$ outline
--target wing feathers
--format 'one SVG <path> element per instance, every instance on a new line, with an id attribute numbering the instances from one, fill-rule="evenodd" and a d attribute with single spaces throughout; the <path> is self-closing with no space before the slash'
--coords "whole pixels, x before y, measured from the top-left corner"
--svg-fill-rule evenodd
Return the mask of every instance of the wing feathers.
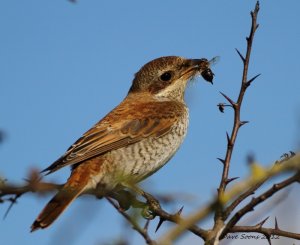
<path id="1" fill-rule="evenodd" d="M 47 175 L 67 165 L 77 164 L 91 158 L 105 153 L 112 150 L 132 144 L 152 135 L 155 137 L 160 137 L 169 131 L 178 119 L 178 113 L 182 112 L 179 110 L 185 110 L 185 106 L 178 103 L 174 108 L 174 103 L 171 104 L 167 102 L 155 102 L 145 104 L 144 106 L 131 104 L 129 105 L 121 104 L 93 127 L 71 146 L 65 154 L 50 166 L 43 171 L 44 172 L 48 171 Z M 157 110 L 165 112 L 157 114 Z"/>

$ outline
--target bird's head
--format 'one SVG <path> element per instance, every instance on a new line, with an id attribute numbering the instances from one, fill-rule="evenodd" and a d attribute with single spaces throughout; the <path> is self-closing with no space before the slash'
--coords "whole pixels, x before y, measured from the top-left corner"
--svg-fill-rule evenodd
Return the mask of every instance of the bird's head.
<path id="1" fill-rule="evenodd" d="M 144 65 L 136 74 L 131 87 L 128 94 L 137 93 L 149 93 L 155 97 L 159 97 L 179 100 L 183 100 L 184 94 L 185 89 L 188 81 L 197 75 L 202 75 L 205 80 L 212 83 L 213 78 L 213 74 L 209 67 L 211 65 L 207 59 L 186 59 L 181 57 L 175 56 L 167 56 L 165 57 L 157 58 Z"/>

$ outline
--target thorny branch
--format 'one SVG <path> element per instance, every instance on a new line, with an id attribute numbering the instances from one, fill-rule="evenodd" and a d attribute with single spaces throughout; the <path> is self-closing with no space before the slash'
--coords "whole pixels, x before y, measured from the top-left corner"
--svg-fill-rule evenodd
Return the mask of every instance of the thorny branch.
<path id="1" fill-rule="evenodd" d="M 289 178 L 279 183 L 275 184 L 269 189 L 263 193 L 256 197 L 252 198 L 252 199 L 248 204 L 238 211 L 235 214 L 229 221 L 225 227 L 225 228 L 222 233 L 221 238 L 229 231 L 231 231 L 236 224 L 243 216 L 249 212 L 253 211 L 255 207 L 266 200 L 279 191 L 294 183 L 296 183 L 300 181 L 300 172 L 297 172 L 296 174 Z"/>
<path id="2" fill-rule="evenodd" d="M 179 225 L 174 228 L 175 232 L 170 232 L 176 236 L 170 238 L 174 239 L 187 229 L 200 237 L 206 241 L 210 238 L 212 230 L 204 230 L 195 225 L 199 221 L 203 219 L 215 211 L 217 205 L 225 205 L 235 198 L 242 194 L 247 189 L 252 186 L 256 186 L 264 180 L 288 172 L 300 171 L 300 155 L 298 154 L 286 161 L 279 164 L 275 164 L 268 168 L 261 168 L 261 173 L 257 176 L 251 174 L 249 178 L 231 187 L 220 200 L 214 199 L 194 214 L 184 219 L 180 216 L 181 210 L 175 214 L 170 214 L 163 210 L 160 205 L 158 200 L 151 195 L 142 191 L 139 191 L 145 198 L 151 210 L 162 219 L 170 221 L 179 224 Z M 19 194 L 24 194 L 32 191 L 40 193 L 44 193 L 48 191 L 52 191 L 60 188 L 62 186 L 55 184 L 41 183 L 28 179 L 28 184 L 23 188 L 15 187 L 4 184 L 0 185 L 0 197 L 2 198 L 10 194 L 14 195 Z M 299 181 L 299 174 L 295 174 L 295 175 L 275 185 L 264 193 L 252 200 L 243 210 L 250 211 L 257 205 L 267 199 L 275 193 L 293 183 Z M 136 222 L 128 216 L 125 212 L 114 203 L 114 207 L 118 207 L 118 211 L 134 226 Z M 228 232 L 237 232 L 234 225 Z M 277 233 L 283 234 L 279 228 L 277 228 Z M 163 241 L 159 244 L 170 244 Z M 298 235 L 292 238 L 298 239 Z M 238 229 L 242 229 L 241 225 Z M 98 193 L 94 193 L 95 196 Z M 25 192 L 20 192 L 21 190 Z M 245 211 L 240 211 L 245 213 Z"/>
<path id="3" fill-rule="evenodd" d="M 245 92 L 250 85 L 258 75 L 248 81 L 248 70 L 253 41 L 255 32 L 258 27 L 257 21 L 257 17 L 259 9 L 259 5 L 258 1 L 253 12 L 251 12 L 252 23 L 250 32 L 249 37 L 246 38 L 247 42 L 247 49 L 245 59 L 243 56 L 237 49 L 239 55 L 242 60 L 244 68 L 243 69 L 242 81 L 240 90 L 237 102 L 235 102 L 223 93 L 221 93 L 227 100 L 231 105 L 234 111 L 234 122 L 232 131 L 230 136 L 227 137 L 227 149 L 225 159 L 221 160 L 223 164 L 223 169 L 221 181 L 218 190 L 218 195 L 221 196 L 224 192 L 228 183 L 228 177 L 231 159 L 234 148 L 234 146 L 240 127 L 246 123 L 241 120 L 240 116 L 241 108 Z M 218 218 L 219 217 L 219 213 L 217 213 Z"/>
<path id="4" fill-rule="evenodd" d="M 180 216 L 182 211 L 182 209 L 180 209 L 177 213 L 173 214 L 170 214 L 166 212 L 166 211 L 162 209 L 159 203 L 159 201 L 150 194 L 145 192 L 143 192 L 143 195 L 147 202 L 151 210 L 160 218 L 160 222 L 169 221 L 174 223 L 181 224 L 183 220 L 182 219 Z M 209 233 L 205 230 L 200 228 L 196 225 L 193 224 L 187 229 L 196 235 L 200 237 L 204 240 L 205 240 L 208 234 Z"/>

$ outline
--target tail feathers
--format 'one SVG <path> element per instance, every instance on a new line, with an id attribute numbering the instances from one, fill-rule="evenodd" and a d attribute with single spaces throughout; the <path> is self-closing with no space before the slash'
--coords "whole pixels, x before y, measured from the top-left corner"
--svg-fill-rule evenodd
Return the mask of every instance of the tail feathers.
<path id="1" fill-rule="evenodd" d="M 66 208 L 70 205 L 73 200 L 81 194 L 85 187 L 81 188 L 77 187 L 78 188 L 64 188 L 57 193 L 49 202 L 41 212 L 37 218 L 34 222 L 31 227 L 31 232 L 32 232 L 38 229 L 43 229 L 47 227 L 53 223 Z"/>

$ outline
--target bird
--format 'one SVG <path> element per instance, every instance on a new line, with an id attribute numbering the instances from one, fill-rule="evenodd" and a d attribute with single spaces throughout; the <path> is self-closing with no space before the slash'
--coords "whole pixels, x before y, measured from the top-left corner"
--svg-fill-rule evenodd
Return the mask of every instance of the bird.
<path id="1" fill-rule="evenodd" d="M 73 144 L 68 149 L 58 160 L 42 171 L 47 175 L 67 166 L 71 166 L 71 172 L 70 176 L 64 185 L 42 210 L 31 226 L 31 232 L 50 226 L 71 203 L 80 195 L 90 190 L 96 190 L 99 196 L 104 197 L 112 193 L 138 183 L 153 174 L 167 163 L 177 151 L 186 136 L 189 120 L 189 111 L 184 99 L 184 95 L 188 81 L 201 74 L 205 80 L 212 83 L 214 75 L 210 69 L 210 62 L 206 59 L 189 59 L 178 56 L 165 56 L 153 60 L 145 64 L 135 75 L 127 95 L 123 101 L 85 133 Z"/>

